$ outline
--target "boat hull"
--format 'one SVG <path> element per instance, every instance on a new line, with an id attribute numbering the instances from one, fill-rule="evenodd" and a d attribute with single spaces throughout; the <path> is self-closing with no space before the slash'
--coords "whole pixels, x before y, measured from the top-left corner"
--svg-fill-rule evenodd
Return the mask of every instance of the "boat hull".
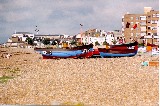
<path id="1" fill-rule="evenodd" d="M 49 58 L 53 59 L 54 58 L 75 58 L 81 54 L 82 54 L 83 51 L 81 50 L 78 50 L 74 51 L 52 51 L 44 53 L 42 53 L 42 55 L 44 59 Z M 44 52 L 45 52 L 45 51 L 44 50 Z"/>
<path id="2" fill-rule="evenodd" d="M 88 49 L 90 50 L 85 49 L 83 50 L 79 50 L 65 51 L 53 51 L 47 52 L 45 51 L 42 53 L 43 59 L 49 59 L 64 58 L 88 58 L 92 56 L 93 54 L 93 49 Z"/>
<path id="3" fill-rule="evenodd" d="M 130 53 L 123 54 L 117 53 L 110 53 L 100 52 L 100 56 L 103 58 L 108 57 L 131 57 L 136 55 L 137 53 L 138 52 Z"/>

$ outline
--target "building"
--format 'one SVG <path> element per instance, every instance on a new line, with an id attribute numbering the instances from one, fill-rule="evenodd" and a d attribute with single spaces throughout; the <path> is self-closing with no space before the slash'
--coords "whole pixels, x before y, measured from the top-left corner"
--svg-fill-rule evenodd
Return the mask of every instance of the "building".
<path id="1" fill-rule="evenodd" d="M 114 40 L 116 40 L 114 35 L 114 31 L 111 31 L 107 32 L 103 30 L 94 29 L 90 29 L 86 31 L 81 34 L 77 34 L 76 37 L 77 41 L 85 44 L 90 44 L 91 42 L 94 46 L 95 44 L 96 46 L 97 42 L 101 45 L 103 45 L 104 42 L 106 42 L 110 44 L 111 45 L 112 45 Z"/>
<path id="2" fill-rule="evenodd" d="M 114 41 L 116 44 L 120 44 L 125 43 L 124 36 L 122 35 L 122 31 L 118 30 L 113 30 L 115 31 L 107 31 L 107 36 L 106 34 L 107 38 L 106 36 L 107 42 L 112 42 Z M 109 38 L 109 41 L 108 40 Z"/>
<path id="3" fill-rule="evenodd" d="M 19 41 L 24 41 L 25 42 L 27 37 L 29 37 L 33 39 L 34 38 L 34 34 L 29 32 L 16 32 L 10 36 L 13 38 L 17 37 L 21 40 Z"/>
<path id="4" fill-rule="evenodd" d="M 159 37 L 157 33 L 157 28 L 158 24 L 157 26 L 159 19 L 159 11 L 156 11 L 154 10 L 150 7 L 144 7 L 144 14 L 128 14 L 130 13 L 125 14 L 122 18 L 122 34 L 124 35 L 126 43 L 127 42 L 131 42 L 135 40 L 136 40 L 140 43 L 145 43 L 158 44 L 158 39 Z"/>

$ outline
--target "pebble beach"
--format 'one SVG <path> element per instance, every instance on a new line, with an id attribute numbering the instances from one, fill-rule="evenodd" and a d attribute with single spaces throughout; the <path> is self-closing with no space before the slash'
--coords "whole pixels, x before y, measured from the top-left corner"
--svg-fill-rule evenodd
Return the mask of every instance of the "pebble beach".
<path id="1" fill-rule="evenodd" d="M 12 48 L 0 48 L 0 77 L 5 76 L 12 77 L 5 82 L 0 82 L 0 104 L 9 104 L 13 105 L 17 104 L 22 105 L 74 105 L 79 104 L 83 105 L 110 106 L 157 106 L 159 100 L 158 96 L 159 92 L 158 89 L 158 85 L 159 67 L 149 66 L 141 66 L 142 61 L 159 61 L 159 56 L 152 56 L 152 57 L 148 54 L 137 55 L 133 57 L 111 58 L 100 58 L 78 59 L 42 59 L 42 56 L 32 49 Z M 11 54 L 10 58 L 5 58 L 2 56 L 6 53 Z"/>

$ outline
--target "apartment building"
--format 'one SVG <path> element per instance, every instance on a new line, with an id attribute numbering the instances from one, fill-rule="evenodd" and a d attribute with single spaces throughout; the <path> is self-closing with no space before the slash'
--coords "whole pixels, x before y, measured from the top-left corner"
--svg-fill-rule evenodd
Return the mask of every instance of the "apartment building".
<path id="1" fill-rule="evenodd" d="M 122 34 L 124 35 L 126 43 L 127 41 L 128 43 L 133 41 L 136 40 L 141 43 L 143 43 L 158 44 L 159 40 L 158 41 L 159 36 L 158 36 L 157 32 L 159 17 L 159 11 L 156 11 L 154 10 L 150 7 L 144 7 L 144 14 L 128 14 L 130 13 L 125 14 L 122 18 Z"/>

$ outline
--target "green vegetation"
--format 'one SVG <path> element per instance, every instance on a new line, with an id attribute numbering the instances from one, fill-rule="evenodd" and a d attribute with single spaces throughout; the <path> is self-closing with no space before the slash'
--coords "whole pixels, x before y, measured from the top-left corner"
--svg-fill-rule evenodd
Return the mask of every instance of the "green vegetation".
<path id="1" fill-rule="evenodd" d="M 9 80 L 15 78 L 16 76 L 20 76 L 17 74 L 21 71 L 20 70 L 19 68 L 9 69 L 7 68 L 8 69 L 2 71 L 5 71 L 5 75 L 1 76 L 0 79 L 0 83 L 5 83 Z"/>
<path id="2" fill-rule="evenodd" d="M 138 47 L 144 46 L 144 43 L 140 43 L 139 42 Z"/>
<path id="3" fill-rule="evenodd" d="M 118 42 L 115 40 L 112 41 L 114 45 L 115 44 Z"/>
<path id="4" fill-rule="evenodd" d="M 96 40 L 95 45 L 100 45 L 98 41 L 97 42 Z"/>
<path id="5" fill-rule="evenodd" d="M 50 44 L 50 39 L 46 38 L 42 41 L 44 45 L 46 45 Z"/>
<path id="6" fill-rule="evenodd" d="M 109 45 L 109 42 L 108 44 L 105 40 L 103 43 L 103 45 Z"/>
<path id="7" fill-rule="evenodd" d="M 77 43 L 77 41 L 76 40 L 72 40 L 70 44 L 72 45 L 76 45 Z"/>
<path id="8" fill-rule="evenodd" d="M 33 45 L 33 39 L 29 37 L 27 37 L 25 41 L 29 44 L 32 45 Z"/>
<path id="9" fill-rule="evenodd" d="M 78 103 L 66 102 L 61 104 L 65 106 L 71 105 L 69 106 L 86 106 L 84 104 L 80 102 Z"/>
<path id="10" fill-rule="evenodd" d="M 14 77 L 7 76 L 4 76 L 0 77 L 0 83 L 6 83 L 9 79 L 13 79 Z"/>

